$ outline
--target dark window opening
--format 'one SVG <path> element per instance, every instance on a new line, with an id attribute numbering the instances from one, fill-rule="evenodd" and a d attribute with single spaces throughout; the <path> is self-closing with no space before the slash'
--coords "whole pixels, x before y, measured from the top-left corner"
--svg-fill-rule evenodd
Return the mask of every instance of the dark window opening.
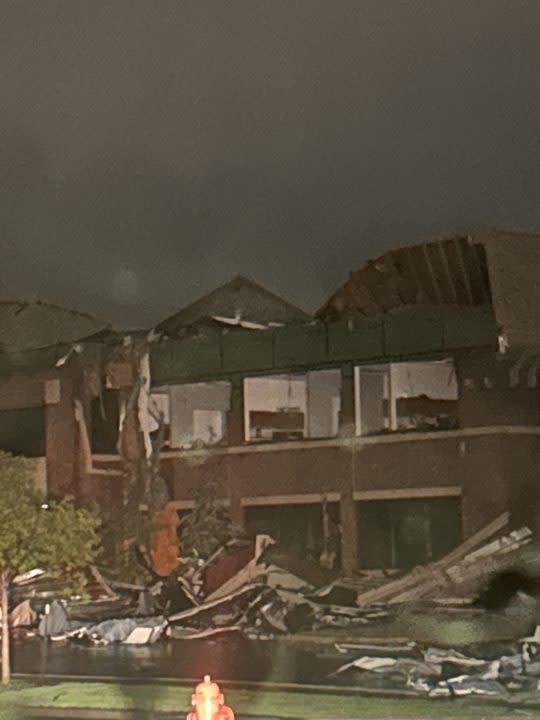
<path id="1" fill-rule="evenodd" d="M 93 399 L 92 404 L 92 451 L 99 454 L 117 454 L 118 429 L 119 423 L 119 394 L 117 390 L 107 389 L 102 392 L 101 396 Z"/>
<path id="2" fill-rule="evenodd" d="M 339 503 L 328 503 L 326 520 L 324 516 L 322 503 L 278 505 L 268 506 L 252 507 L 246 508 L 246 527 L 250 535 L 263 534 L 270 535 L 278 545 L 293 556 L 299 556 L 320 563 L 324 550 L 327 554 L 335 553 L 334 567 L 338 567 L 340 563 Z"/>
<path id="3" fill-rule="evenodd" d="M 460 499 L 455 497 L 439 498 L 365 501 L 357 503 L 358 551 L 360 567 L 367 569 L 381 569 L 392 568 L 407 569 L 439 559 L 449 552 L 461 542 L 461 508 Z"/>
<path id="4" fill-rule="evenodd" d="M 43 457 L 46 453 L 45 407 L 37 407 L 6 410 L 0 411 L 0 449 L 18 455 L 23 455 L 29 457 Z"/>

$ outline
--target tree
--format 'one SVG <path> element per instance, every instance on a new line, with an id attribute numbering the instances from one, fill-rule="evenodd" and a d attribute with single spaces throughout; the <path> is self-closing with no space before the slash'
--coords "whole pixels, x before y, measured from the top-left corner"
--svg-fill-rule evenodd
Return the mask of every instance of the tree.
<path id="1" fill-rule="evenodd" d="M 181 520 L 182 543 L 186 552 L 195 552 L 203 558 L 207 558 L 219 547 L 229 540 L 238 535 L 241 531 L 232 524 L 229 511 L 217 495 L 217 487 L 215 483 L 209 481 L 197 491 L 192 511 Z"/>
<path id="2" fill-rule="evenodd" d="M 10 679 L 10 660 L 8 594 L 14 577 L 37 567 L 44 567 L 48 572 L 67 578 L 71 589 L 80 591 L 84 586 L 84 568 L 94 560 L 98 551 L 98 517 L 87 510 L 75 507 L 70 498 L 46 504 L 41 494 L 34 489 L 32 465 L 27 459 L 0 452 L 0 593 L 2 620 L 2 683 L 7 684 Z"/>

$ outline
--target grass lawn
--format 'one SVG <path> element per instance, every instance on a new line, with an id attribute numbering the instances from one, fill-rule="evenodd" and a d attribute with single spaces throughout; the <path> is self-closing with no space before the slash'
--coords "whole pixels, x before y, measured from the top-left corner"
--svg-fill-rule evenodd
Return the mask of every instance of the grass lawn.
<path id="1" fill-rule="evenodd" d="M 520 710 L 458 700 L 451 701 L 443 699 L 426 700 L 418 699 L 394 699 L 346 695 L 342 697 L 328 694 L 291 692 L 267 690 L 231 690 L 226 692 L 226 701 L 238 715 L 260 715 L 313 720 L 396 719 L 403 718 L 436 718 L 440 720 L 447 718 L 499 718 L 540 717 L 534 709 Z M 126 684 L 65 682 L 54 685 L 40 686 L 20 686 L 0 691 L 0 718 L 8 717 L 5 713 L 16 707 L 74 708 L 155 712 L 176 712 L 181 719 L 189 708 L 192 688 L 152 684 Z"/>

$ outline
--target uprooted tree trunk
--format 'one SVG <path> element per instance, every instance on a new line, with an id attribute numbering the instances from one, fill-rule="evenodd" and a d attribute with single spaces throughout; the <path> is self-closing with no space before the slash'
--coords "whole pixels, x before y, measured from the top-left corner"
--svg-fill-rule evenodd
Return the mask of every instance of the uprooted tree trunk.
<path id="1" fill-rule="evenodd" d="M 2 641 L 1 663 L 2 669 L 2 684 L 5 685 L 9 684 L 11 675 L 10 662 L 10 641 L 9 626 L 8 603 L 9 577 L 7 572 L 2 572 L 0 576 L 0 601 L 2 617 Z"/>

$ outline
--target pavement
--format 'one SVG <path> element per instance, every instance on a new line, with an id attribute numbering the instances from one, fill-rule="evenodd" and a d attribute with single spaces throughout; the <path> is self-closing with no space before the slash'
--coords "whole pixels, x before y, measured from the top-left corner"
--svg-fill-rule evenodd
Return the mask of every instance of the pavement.
<path id="1" fill-rule="evenodd" d="M 71 641 L 53 642 L 34 638 L 14 641 L 12 653 L 14 675 L 34 675 L 39 678 L 46 676 L 97 679 L 143 679 L 148 682 L 159 680 L 173 683 L 183 679 L 187 682 L 196 681 L 207 673 L 223 681 L 310 684 L 326 683 L 329 674 L 343 661 L 334 655 L 325 655 L 310 648 L 279 641 L 250 641 L 240 636 L 230 637 L 211 640 L 158 642 L 153 645 L 135 646 L 124 645 L 94 646 L 82 645 Z"/>

